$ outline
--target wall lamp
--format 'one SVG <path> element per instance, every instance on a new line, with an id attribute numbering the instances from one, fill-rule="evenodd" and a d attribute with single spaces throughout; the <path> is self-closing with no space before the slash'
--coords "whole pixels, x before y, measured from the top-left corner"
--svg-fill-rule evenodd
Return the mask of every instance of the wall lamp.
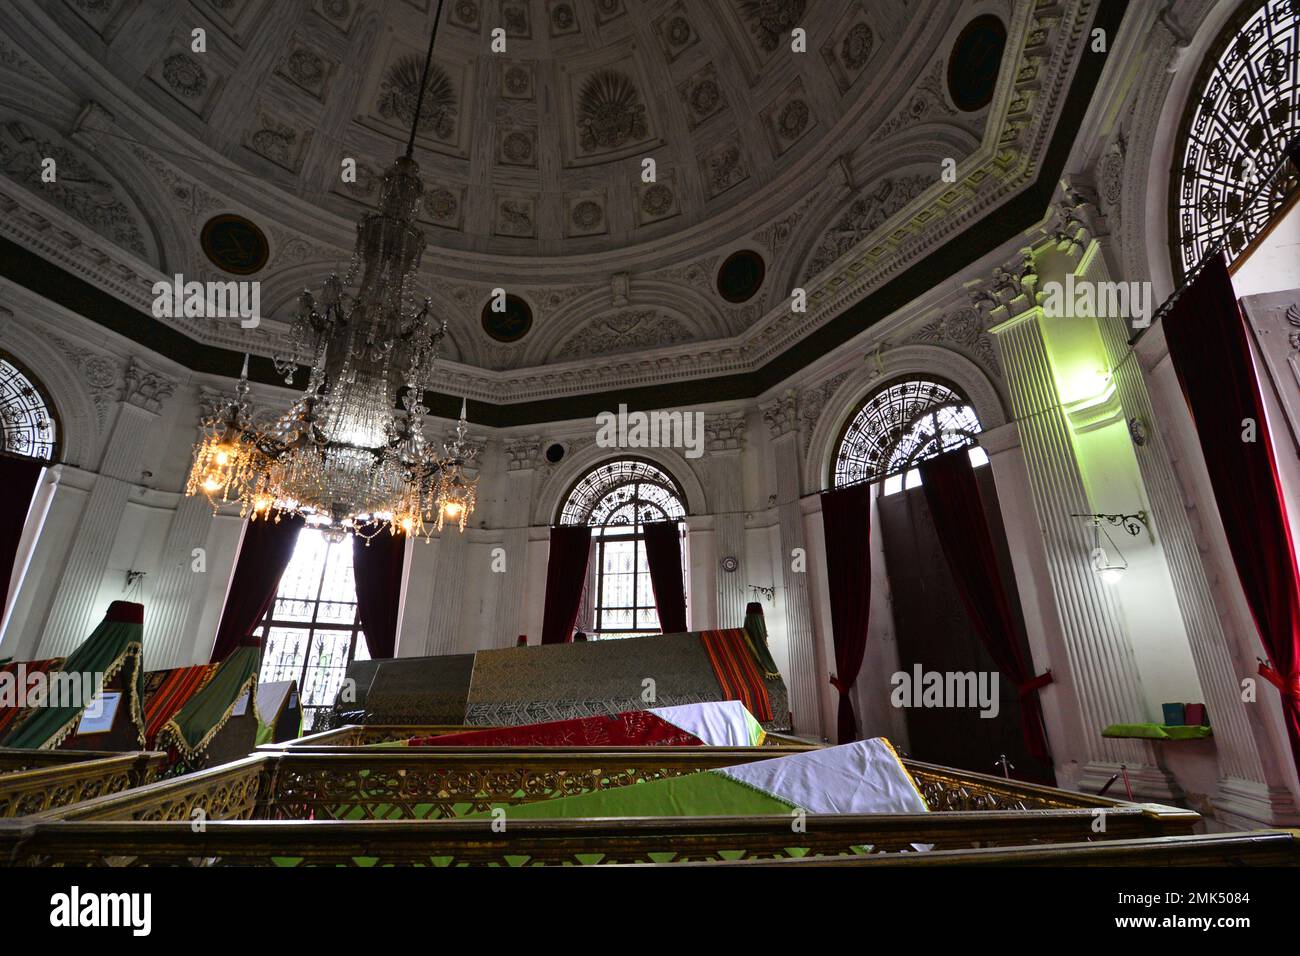
<path id="1" fill-rule="evenodd" d="M 1118 584 L 1128 567 L 1128 563 L 1120 549 L 1107 530 L 1107 526 L 1121 528 L 1131 536 L 1137 536 L 1144 529 L 1149 530 L 1147 514 L 1144 510 L 1133 514 L 1072 514 L 1073 517 L 1087 519 L 1093 523 L 1093 547 L 1090 553 L 1090 560 L 1093 570 L 1108 584 Z M 1107 549 L 1106 544 L 1114 553 L 1114 557 Z M 1101 542 L 1104 536 L 1106 545 Z"/>

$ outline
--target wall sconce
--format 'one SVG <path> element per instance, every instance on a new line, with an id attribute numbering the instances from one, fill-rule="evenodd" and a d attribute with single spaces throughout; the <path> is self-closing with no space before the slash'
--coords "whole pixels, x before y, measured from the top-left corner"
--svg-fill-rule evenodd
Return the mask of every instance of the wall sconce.
<path id="1" fill-rule="evenodd" d="M 1090 553 L 1090 562 L 1093 569 L 1107 584 L 1118 584 L 1128 567 L 1128 563 L 1119 547 L 1106 529 L 1105 525 L 1124 529 L 1130 536 L 1136 536 L 1147 527 L 1147 515 L 1144 510 L 1135 514 L 1075 514 L 1071 516 L 1092 520 L 1094 533 L 1094 545 Z M 1102 542 L 1103 537 L 1113 553 L 1113 557 Z"/>
<path id="2" fill-rule="evenodd" d="M 758 596 L 764 597 L 770 603 L 774 601 L 774 597 L 775 591 L 774 587 L 768 587 L 756 586 L 751 584 L 747 587 Z"/>

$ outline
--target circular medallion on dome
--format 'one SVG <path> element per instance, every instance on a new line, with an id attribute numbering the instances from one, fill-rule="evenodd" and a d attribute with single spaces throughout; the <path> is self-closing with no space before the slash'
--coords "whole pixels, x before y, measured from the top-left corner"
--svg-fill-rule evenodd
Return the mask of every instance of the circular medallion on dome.
<path id="1" fill-rule="evenodd" d="M 752 250 L 742 249 L 733 253 L 724 261 L 717 274 L 717 288 L 720 295 L 727 301 L 733 303 L 742 303 L 753 297 L 761 287 L 765 276 L 765 263 L 761 255 Z"/>
<path id="2" fill-rule="evenodd" d="M 963 29 L 953 46 L 948 65 L 948 90 L 953 103 L 962 111 L 971 112 L 982 109 L 991 102 L 1007 40 L 1006 27 L 996 15 L 986 14 L 975 18 Z"/>
<path id="3" fill-rule="evenodd" d="M 516 296 L 507 294 L 505 298 L 505 311 L 494 311 L 492 299 L 484 305 L 481 314 L 482 327 L 488 336 L 498 342 L 509 343 L 519 341 L 530 331 L 533 320 L 533 313 L 527 302 Z"/>
<path id="4" fill-rule="evenodd" d="M 266 264 L 269 257 L 269 246 L 263 231 L 249 219 L 236 214 L 221 214 L 210 219 L 203 227 L 200 238 L 203 251 L 212 263 L 224 271 L 236 275 L 248 275 L 260 271 Z"/>

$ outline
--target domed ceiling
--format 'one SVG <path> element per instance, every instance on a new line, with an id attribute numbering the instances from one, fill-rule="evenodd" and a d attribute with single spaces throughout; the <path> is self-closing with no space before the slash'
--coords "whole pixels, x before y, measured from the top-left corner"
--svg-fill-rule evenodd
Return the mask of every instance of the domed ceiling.
<path id="1" fill-rule="evenodd" d="M 995 0 L 446 0 L 414 148 L 427 189 L 421 217 L 429 239 L 421 276 L 452 329 L 447 388 L 486 400 L 519 401 L 759 368 L 925 252 L 1032 183 L 1082 50 L 1077 27 L 1092 17 L 1099 0 L 1040 3 Z M 383 170 L 405 148 L 433 16 L 433 0 L 54 0 L 19 4 L 0 29 L 0 203 L 73 220 L 80 244 L 56 249 L 21 217 L 3 234 L 137 307 L 158 275 L 202 279 L 257 278 L 267 321 L 254 331 L 221 320 L 167 319 L 196 343 L 271 354 L 297 292 L 347 263 L 356 219 L 374 205 Z M 56 190 L 32 176 L 32 158 L 54 155 L 65 172 Z M 796 285 L 809 289 L 809 313 L 792 315 L 787 302 Z M 505 319 L 483 310 L 496 288 L 512 299 Z M 957 163 L 956 183 L 940 177 L 946 159 Z M 806 49 L 791 49 L 794 29 L 804 30 Z"/>

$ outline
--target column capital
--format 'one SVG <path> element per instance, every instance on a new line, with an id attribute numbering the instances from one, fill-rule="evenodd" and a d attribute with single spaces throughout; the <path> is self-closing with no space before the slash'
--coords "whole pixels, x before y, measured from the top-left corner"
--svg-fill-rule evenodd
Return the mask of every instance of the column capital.
<path id="1" fill-rule="evenodd" d="M 149 369 L 133 359 L 125 371 L 122 395 L 122 401 L 156 414 L 160 413 L 163 403 L 173 395 L 179 383 L 174 379 Z"/>
<path id="2" fill-rule="evenodd" d="M 532 436 L 507 442 L 504 446 L 504 450 L 507 456 L 507 471 L 512 472 L 533 469 L 541 449 L 541 443 L 539 438 Z"/>
<path id="3" fill-rule="evenodd" d="M 742 450 L 745 446 L 745 437 L 747 426 L 744 414 L 735 416 L 720 415 L 707 420 L 705 424 L 706 448 L 708 452 L 713 453 Z"/>
<path id="4" fill-rule="evenodd" d="M 797 401 L 795 392 L 791 390 L 767 403 L 760 406 L 764 421 L 768 428 L 770 437 L 777 438 L 784 436 L 793 432 L 797 425 Z"/>

